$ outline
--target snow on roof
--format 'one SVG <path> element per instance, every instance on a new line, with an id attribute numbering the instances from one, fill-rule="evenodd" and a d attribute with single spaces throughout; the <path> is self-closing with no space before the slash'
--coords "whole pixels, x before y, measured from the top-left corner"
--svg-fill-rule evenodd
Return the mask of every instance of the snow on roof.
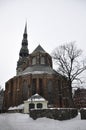
<path id="1" fill-rule="evenodd" d="M 28 100 L 29 101 L 47 101 L 45 99 L 38 94 L 36 92 L 36 94 L 31 96 Z"/>
<path id="2" fill-rule="evenodd" d="M 20 105 L 12 107 L 11 107 L 7 110 L 12 110 L 23 109 L 24 108 L 24 104 L 20 104 Z"/>
<path id="3" fill-rule="evenodd" d="M 36 74 L 56 74 L 56 71 L 50 67 L 48 66 L 38 65 L 34 65 L 36 66 L 31 66 L 27 67 L 24 71 L 19 74 L 20 75 L 33 74 L 33 75 Z"/>
<path id="4" fill-rule="evenodd" d="M 86 108 L 82 108 L 79 110 L 86 110 Z"/>

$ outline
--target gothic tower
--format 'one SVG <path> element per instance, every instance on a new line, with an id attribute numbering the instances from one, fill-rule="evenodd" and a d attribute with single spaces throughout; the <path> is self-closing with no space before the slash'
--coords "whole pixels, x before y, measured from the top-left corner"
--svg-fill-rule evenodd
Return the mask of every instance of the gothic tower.
<path id="1" fill-rule="evenodd" d="M 22 44 L 19 54 L 19 59 L 17 63 L 17 70 L 16 68 L 17 72 L 17 75 L 25 69 L 27 65 L 29 54 L 28 46 L 27 33 L 27 23 L 26 23 L 24 32 L 23 37 Z"/>

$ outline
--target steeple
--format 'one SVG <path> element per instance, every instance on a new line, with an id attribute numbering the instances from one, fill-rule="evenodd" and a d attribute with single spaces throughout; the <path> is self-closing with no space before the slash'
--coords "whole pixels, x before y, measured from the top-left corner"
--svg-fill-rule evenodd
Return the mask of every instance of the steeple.
<path id="1" fill-rule="evenodd" d="M 26 22 L 24 32 L 23 36 L 22 45 L 19 55 L 22 57 L 27 57 L 29 54 L 28 46 L 27 33 L 27 24 Z"/>
<path id="2" fill-rule="evenodd" d="M 24 34 L 27 34 L 27 23 L 26 21 L 25 27 Z"/>
<path id="3" fill-rule="evenodd" d="M 19 54 L 19 59 L 17 63 L 17 70 L 16 68 L 17 72 L 17 75 L 24 70 L 27 65 L 28 61 L 29 52 L 28 47 L 27 33 L 27 22 L 25 25 L 24 34 L 23 32 L 23 37 L 21 45 L 21 48 Z"/>
<path id="4" fill-rule="evenodd" d="M 24 31 L 23 38 L 23 39 L 27 39 L 27 22 L 26 22 Z"/>

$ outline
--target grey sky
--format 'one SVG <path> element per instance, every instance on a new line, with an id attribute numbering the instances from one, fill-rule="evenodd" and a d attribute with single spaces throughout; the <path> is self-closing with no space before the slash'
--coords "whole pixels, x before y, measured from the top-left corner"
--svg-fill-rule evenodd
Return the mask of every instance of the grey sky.
<path id="1" fill-rule="evenodd" d="M 4 86 L 5 82 L 9 79 L 16 75 L 16 65 L 19 57 L 19 53 L 21 46 L 25 23 L 27 20 L 28 30 L 28 44 L 29 52 L 31 53 L 37 46 L 39 44 L 49 53 L 58 46 L 64 43 L 72 41 L 76 41 L 78 48 L 81 48 L 85 53 L 86 51 L 86 0 L 0 0 L 0 64 L 0 85 Z"/>

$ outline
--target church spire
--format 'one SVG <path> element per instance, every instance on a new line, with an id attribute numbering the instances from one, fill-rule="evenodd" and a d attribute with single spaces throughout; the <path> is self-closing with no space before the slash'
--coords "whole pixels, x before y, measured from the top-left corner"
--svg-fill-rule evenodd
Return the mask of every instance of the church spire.
<path id="1" fill-rule="evenodd" d="M 24 31 L 23 38 L 23 39 L 27 39 L 27 22 L 26 22 Z"/>
<path id="2" fill-rule="evenodd" d="M 26 22 L 23 36 L 22 45 L 19 55 L 22 57 L 27 57 L 29 55 L 28 46 L 27 33 L 27 22 Z"/>
<path id="3" fill-rule="evenodd" d="M 24 34 L 27 34 L 27 23 L 26 21 L 25 27 Z"/>

